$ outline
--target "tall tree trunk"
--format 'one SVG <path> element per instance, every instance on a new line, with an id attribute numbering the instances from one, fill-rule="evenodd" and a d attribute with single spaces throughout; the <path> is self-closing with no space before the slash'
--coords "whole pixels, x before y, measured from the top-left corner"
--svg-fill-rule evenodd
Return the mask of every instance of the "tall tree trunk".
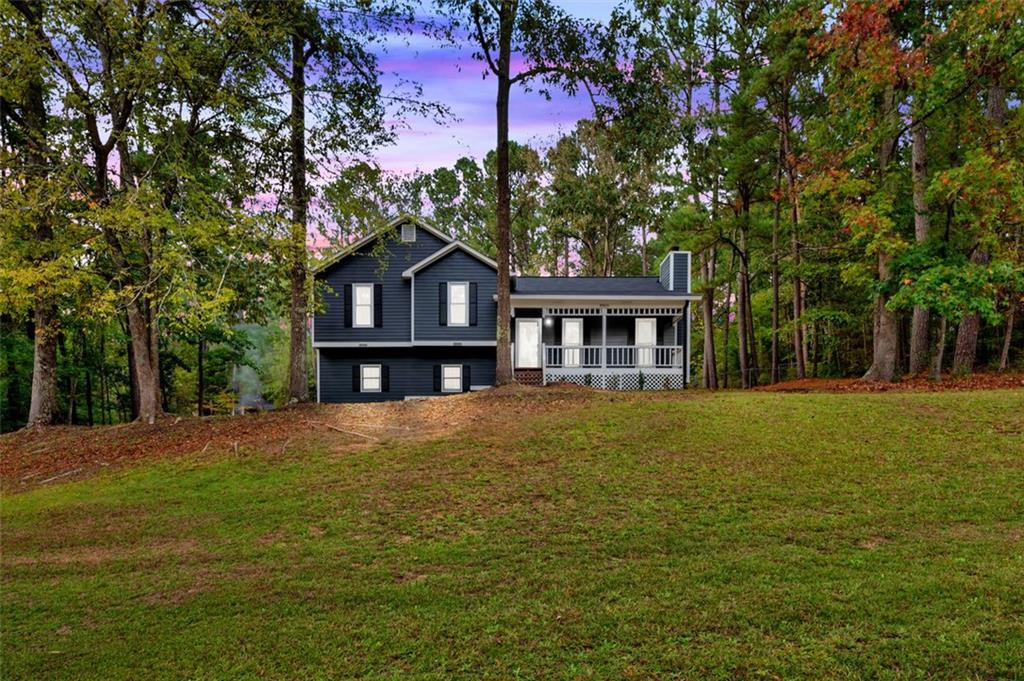
<path id="1" fill-rule="evenodd" d="M 727 285 L 724 307 L 723 324 L 723 387 L 727 389 L 729 386 L 729 356 L 728 351 L 730 327 L 730 314 L 732 306 L 732 285 L 731 279 Z M 733 252 L 731 270 L 735 270 L 735 252 Z"/>
<path id="2" fill-rule="evenodd" d="M 126 321 L 125 327 L 128 338 L 126 354 L 128 360 L 129 392 L 129 399 L 130 415 L 133 420 L 138 418 L 140 413 L 139 386 L 138 379 L 136 373 L 136 366 L 134 347 Z"/>
<path id="3" fill-rule="evenodd" d="M 149 357 L 154 383 L 155 399 L 157 404 L 161 406 L 161 412 L 163 405 L 163 394 L 161 380 L 159 345 L 159 325 L 155 303 L 151 301 L 146 304 L 146 317 L 148 332 L 148 339 Z"/>
<path id="4" fill-rule="evenodd" d="M 737 293 L 737 314 L 738 358 L 741 382 L 743 388 L 750 388 L 749 375 L 749 359 L 747 349 L 746 318 L 746 295 L 743 277 L 743 270 L 742 265 L 737 275 L 736 289 Z M 740 261 L 745 260 L 741 255 Z"/>
<path id="5" fill-rule="evenodd" d="M 91 353 L 89 362 L 83 361 L 85 365 L 85 378 L 86 386 L 85 390 L 88 425 L 93 426 L 94 422 L 93 382 L 92 379 Z M 83 360 L 85 359 L 85 348 L 83 345 Z M 84 333 L 83 335 L 83 344 L 85 343 Z"/>
<path id="6" fill-rule="evenodd" d="M 197 347 L 197 414 L 200 418 L 205 415 L 205 410 L 204 406 L 205 400 L 205 372 L 204 368 L 205 340 L 201 337 L 198 342 Z"/>
<path id="7" fill-rule="evenodd" d="M 802 325 L 803 307 L 803 288 L 800 272 L 801 255 L 800 232 L 799 226 L 800 218 L 796 184 L 796 169 L 789 138 L 791 127 L 789 107 L 790 88 L 787 84 L 783 100 L 782 121 L 782 155 L 785 160 L 787 183 L 787 193 L 790 205 L 791 243 L 791 255 L 793 263 L 793 338 L 792 336 L 797 379 L 806 378 L 806 356 Z"/>
<path id="8" fill-rule="evenodd" d="M 743 313 L 742 323 L 745 327 L 745 341 L 747 357 L 747 387 L 753 387 L 759 384 L 759 365 L 755 340 L 749 267 L 749 260 L 744 256 L 742 268 L 743 305 L 741 309 Z M 746 245 L 746 238 L 744 238 L 744 252 L 748 254 L 749 250 Z"/>
<path id="9" fill-rule="evenodd" d="M 895 379 L 899 337 L 898 320 L 896 314 L 886 308 L 889 296 L 883 293 L 878 293 L 874 308 L 874 330 L 872 363 L 862 380 L 891 382 Z M 885 182 L 888 164 L 894 155 L 898 142 L 897 138 L 883 140 L 878 151 L 878 169 L 880 185 Z M 879 249 L 876 260 L 876 276 L 878 282 L 887 282 L 891 275 L 891 255 Z M 884 118 L 896 115 L 895 97 L 895 89 L 890 85 L 882 105 Z"/>
<path id="10" fill-rule="evenodd" d="M 940 379 L 943 366 L 947 329 L 947 318 L 941 317 L 936 344 L 936 351 L 932 369 L 930 377 L 932 381 L 936 381 Z"/>
<path id="11" fill-rule="evenodd" d="M 59 330 L 59 320 L 57 306 L 52 292 L 45 285 L 37 288 L 34 297 L 34 354 L 30 404 L 27 426 L 32 427 L 52 424 L 57 407 L 56 384 L 57 352 L 56 343 Z M 27 168 L 29 176 L 41 182 L 46 180 L 48 164 L 44 148 L 47 121 L 42 71 L 36 71 L 28 85 L 23 116 L 27 135 Z M 35 230 L 35 239 L 42 245 L 41 252 L 51 253 L 53 230 L 48 215 L 40 215 Z M 23 11 L 33 34 L 42 30 L 42 4 L 25 3 Z"/>
<path id="12" fill-rule="evenodd" d="M 929 231 L 929 216 L 926 198 L 927 178 L 927 153 L 926 140 L 927 132 L 923 122 L 919 122 L 914 125 L 912 136 L 912 175 L 915 236 L 916 242 L 920 244 L 928 241 Z M 913 310 L 910 345 L 909 371 L 912 375 L 916 375 L 926 368 L 928 359 L 929 315 L 928 309 L 922 306 L 915 306 Z"/>
<path id="13" fill-rule="evenodd" d="M 710 389 L 718 389 L 717 366 L 715 352 L 713 319 L 714 307 L 715 254 L 708 249 L 702 255 L 702 266 L 705 282 L 705 287 L 702 293 L 702 309 L 704 333 L 703 347 L 704 351 L 704 356 L 702 378 L 702 387 Z"/>
<path id="14" fill-rule="evenodd" d="M 641 267 L 641 272 L 642 276 L 648 276 L 647 235 L 647 229 L 645 225 L 640 225 L 640 233 Z"/>
<path id="15" fill-rule="evenodd" d="M 774 384 L 780 382 L 779 337 L 780 302 L 779 267 L 779 233 L 781 218 L 781 196 L 782 148 L 780 143 L 779 156 L 779 163 L 776 170 L 773 198 L 772 247 L 772 268 L 771 272 L 772 290 L 771 333 L 770 368 L 770 383 Z"/>
<path id="16" fill-rule="evenodd" d="M 973 314 L 964 318 L 959 325 L 954 356 L 953 373 L 960 375 L 972 372 L 977 361 L 977 343 L 981 322 L 980 314 Z M 1001 128 L 1004 122 L 1006 113 L 1006 89 L 1000 85 L 991 85 L 988 89 L 987 98 L 986 117 L 994 128 Z M 972 253 L 971 262 L 983 266 L 989 262 L 990 254 L 979 247 Z"/>
<path id="17" fill-rule="evenodd" d="M 137 405 L 137 411 L 133 416 L 144 422 L 152 424 L 161 413 L 159 394 L 158 377 L 153 373 L 154 362 L 150 355 L 152 341 L 147 313 L 144 309 L 139 296 L 134 296 L 126 302 L 127 330 L 131 346 L 128 356 L 130 365 L 130 376 L 133 376 L 133 407 Z M 93 151 L 95 158 L 95 182 L 94 195 L 98 203 L 104 204 L 109 201 L 109 188 L 107 172 L 108 151 L 102 146 L 94 146 Z M 108 230 L 104 230 L 104 235 L 111 248 L 111 253 L 116 266 L 123 272 L 130 272 L 131 268 L 117 235 Z"/>
<path id="18" fill-rule="evenodd" d="M 305 57 L 306 40 L 301 24 L 301 18 L 296 18 L 296 27 L 292 35 L 290 84 L 291 108 L 290 114 L 291 180 L 292 221 L 290 239 L 291 255 L 289 327 L 290 331 L 289 374 L 288 393 L 290 402 L 304 402 L 309 400 L 309 389 L 307 369 L 307 299 L 308 257 L 306 248 L 308 201 L 306 178 L 305 135 L 305 92 L 306 88 Z M 300 12 L 304 10 L 304 3 L 299 2 Z"/>
<path id="19" fill-rule="evenodd" d="M 1006 315 L 1002 348 L 1000 356 L 999 371 L 1001 373 L 1007 371 L 1009 364 L 1009 360 L 1013 331 L 1015 320 L 1015 313 L 1017 306 L 1015 302 L 1011 302 Z"/>
<path id="20" fill-rule="evenodd" d="M 157 380 L 153 373 L 153 365 L 149 356 L 150 349 L 148 327 L 145 314 L 136 300 L 129 302 L 127 307 L 128 325 L 132 351 L 131 355 L 138 385 L 138 419 L 146 423 L 154 423 L 156 418 L 161 412 L 156 385 Z"/>
<path id="21" fill-rule="evenodd" d="M 497 263 L 496 384 L 500 386 L 514 382 L 511 358 L 510 327 L 511 312 L 510 299 L 510 226 L 511 222 L 509 152 L 509 103 L 511 87 L 510 70 L 512 33 L 514 26 L 514 3 L 502 1 L 499 8 L 499 23 L 497 73 L 496 121 L 497 133 L 496 160 L 496 195 Z"/>

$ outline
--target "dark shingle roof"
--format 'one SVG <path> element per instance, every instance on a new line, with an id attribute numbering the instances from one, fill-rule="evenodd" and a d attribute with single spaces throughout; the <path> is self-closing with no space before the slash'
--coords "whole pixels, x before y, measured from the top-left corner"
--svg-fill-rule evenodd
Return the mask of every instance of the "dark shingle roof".
<path id="1" fill-rule="evenodd" d="M 657 277 L 539 277 L 522 276 L 514 278 L 512 295 L 595 295 L 679 296 L 678 292 L 669 291 L 662 287 Z"/>

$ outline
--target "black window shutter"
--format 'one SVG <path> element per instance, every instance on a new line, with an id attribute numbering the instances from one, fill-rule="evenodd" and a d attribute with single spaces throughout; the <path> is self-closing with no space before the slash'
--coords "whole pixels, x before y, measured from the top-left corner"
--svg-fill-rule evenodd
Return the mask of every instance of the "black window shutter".
<path id="1" fill-rule="evenodd" d="M 357 393 L 361 391 L 361 386 L 360 365 L 352 365 L 352 390 Z"/>
<path id="2" fill-rule="evenodd" d="M 353 291 L 352 284 L 345 284 L 343 297 L 344 301 L 343 307 L 344 309 L 344 327 L 352 327 L 353 315 Z"/>
<path id="3" fill-rule="evenodd" d="M 390 376 L 389 365 L 382 365 L 381 370 L 381 388 L 383 392 L 390 392 Z"/>
<path id="4" fill-rule="evenodd" d="M 462 367 L 462 388 L 464 392 L 469 392 L 471 383 L 471 378 L 470 365 L 464 364 Z"/>
<path id="5" fill-rule="evenodd" d="M 476 326 L 478 321 L 477 285 L 477 282 L 469 282 L 469 326 Z"/>
<path id="6" fill-rule="evenodd" d="M 441 365 L 434 365 L 433 370 L 433 376 L 434 392 L 440 392 L 442 387 L 441 378 L 441 374 L 442 370 Z"/>
<path id="7" fill-rule="evenodd" d="M 439 326 L 447 326 L 447 282 L 439 282 Z"/>
<path id="8" fill-rule="evenodd" d="M 383 327 L 382 285 L 379 283 L 375 283 L 373 289 L 374 297 L 373 301 L 374 309 L 374 327 Z"/>

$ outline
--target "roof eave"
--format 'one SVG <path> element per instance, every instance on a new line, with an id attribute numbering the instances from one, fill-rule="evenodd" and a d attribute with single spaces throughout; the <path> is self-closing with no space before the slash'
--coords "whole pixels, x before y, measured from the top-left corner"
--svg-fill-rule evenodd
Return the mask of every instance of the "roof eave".
<path id="1" fill-rule="evenodd" d="M 337 252 L 310 268 L 313 274 L 317 274 L 340 261 L 360 248 L 394 229 L 403 223 L 410 222 L 425 230 L 449 244 L 455 241 L 453 237 L 444 233 L 421 218 L 407 213 L 402 213 L 392 218 L 386 223 L 369 234 L 344 247 Z"/>

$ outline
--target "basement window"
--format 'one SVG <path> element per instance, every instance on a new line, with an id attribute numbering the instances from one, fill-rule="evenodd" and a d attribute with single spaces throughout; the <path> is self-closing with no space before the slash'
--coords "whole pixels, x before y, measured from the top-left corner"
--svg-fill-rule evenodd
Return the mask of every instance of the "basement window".
<path id="1" fill-rule="evenodd" d="M 360 376 L 361 380 L 360 385 L 361 392 L 381 392 L 381 365 L 361 365 L 361 372 Z"/>
<path id="2" fill-rule="evenodd" d="M 442 365 L 442 392 L 462 392 L 462 365 Z"/>
<path id="3" fill-rule="evenodd" d="M 410 243 L 416 241 L 416 227 L 412 224 L 403 224 L 401 230 L 401 238 L 402 242 Z"/>

